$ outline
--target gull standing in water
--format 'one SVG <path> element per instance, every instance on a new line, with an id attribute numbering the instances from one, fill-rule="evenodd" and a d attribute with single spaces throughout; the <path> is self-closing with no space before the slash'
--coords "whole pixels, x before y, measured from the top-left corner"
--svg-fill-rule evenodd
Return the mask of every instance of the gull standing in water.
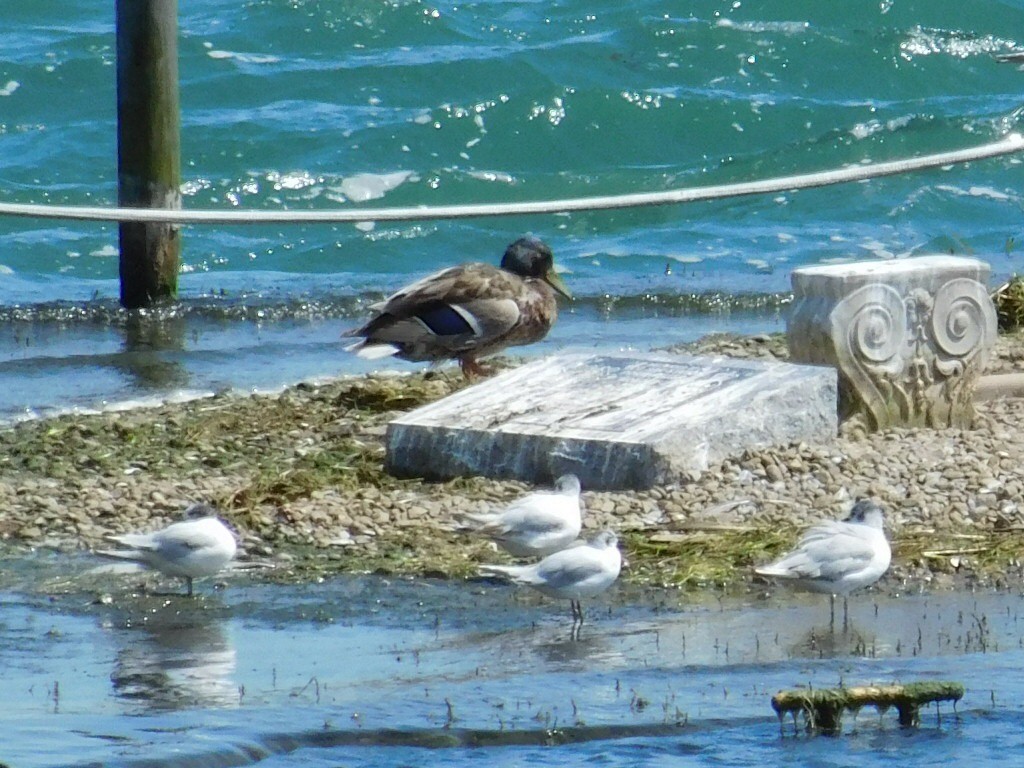
<path id="1" fill-rule="evenodd" d="M 878 581 L 888 568 L 891 560 L 891 550 L 883 529 L 883 511 L 873 500 L 863 499 L 856 503 L 845 520 L 822 522 L 812 527 L 803 535 L 796 548 L 772 564 L 756 568 L 755 573 L 788 582 L 801 589 L 830 595 L 831 627 L 835 622 L 835 595 L 842 595 L 844 600 L 844 630 L 848 624 L 847 596 L 854 590 L 868 586 Z"/>
<path id="2" fill-rule="evenodd" d="M 584 619 L 581 598 L 597 595 L 612 585 L 618 577 L 621 567 L 621 557 L 616 534 L 608 529 L 598 534 L 591 542 L 578 544 L 549 555 L 537 563 L 528 565 L 481 565 L 480 572 L 485 575 L 497 575 L 505 577 L 518 584 L 527 585 L 550 597 L 570 600 L 573 622 L 573 636 L 577 638 Z"/>
<path id="3" fill-rule="evenodd" d="M 217 516 L 216 510 L 207 504 L 199 503 L 186 508 L 185 519 L 152 533 L 134 533 L 106 536 L 108 540 L 127 549 L 101 550 L 96 553 L 107 558 L 130 561 L 168 575 L 185 578 L 188 596 L 193 596 L 193 579 L 212 576 L 228 565 L 235 555 L 237 547 L 233 533 Z"/>
<path id="4" fill-rule="evenodd" d="M 503 508 L 482 513 L 465 513 L 458 516 L 467 523 L 464 527 L 476 533 L 489 537 L 514 557 L 542 557 L 564 549 L 577 539 L 581 530 L 580 481 L 576 475 L 566 474 L 557 479 L 554 490 L 540 490 L 527 494 Z"/>

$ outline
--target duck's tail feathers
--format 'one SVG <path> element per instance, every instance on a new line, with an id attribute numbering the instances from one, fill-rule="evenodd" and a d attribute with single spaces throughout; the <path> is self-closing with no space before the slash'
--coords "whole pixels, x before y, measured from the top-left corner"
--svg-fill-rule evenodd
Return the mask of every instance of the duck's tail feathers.
<path id="1" fill-rule="evenodd" d="M 400 350 L 397 346 L 385 343 L 381 344 L 371 343 L 364 339 L 352 344 L 345 346 L 344 350 L 348 352 L 353 352 L 362 359 L 373 360 L 385 358 L 397 354 Z"/>

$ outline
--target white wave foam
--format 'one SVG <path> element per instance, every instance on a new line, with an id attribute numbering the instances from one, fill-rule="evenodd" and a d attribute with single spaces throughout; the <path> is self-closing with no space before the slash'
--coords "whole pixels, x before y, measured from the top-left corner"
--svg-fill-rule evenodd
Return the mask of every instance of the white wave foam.
<path id="1" fill-rule="evenodd" d="M 254 64 L 268 64 L 280 62 L 280 58 L 276 56 L 265 54 L 258 54 L 238 52 L 216 49 L 209 49 L 206 54 L 211 58 L 216 59 L 231 59 L 241 63 Z"/>
<path id="2" fill-rule="evenodd" d="M 341 194 L 342 198 L 355 202 L 362 202 L 382 198 L 388 192 L 408 181 L 415 181 L 418 177 L 411 171 L 397 171 L 392 173 L 378 174 L 366 173 L 353 175 L 345 178 L 335 187 L 331 187 L 332 191 Z"/>

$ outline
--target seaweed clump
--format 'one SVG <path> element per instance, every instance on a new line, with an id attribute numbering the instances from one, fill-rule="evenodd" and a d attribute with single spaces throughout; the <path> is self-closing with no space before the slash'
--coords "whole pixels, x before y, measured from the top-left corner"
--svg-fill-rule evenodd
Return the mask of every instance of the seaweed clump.
<path id="1" fill-rule="evenodd" d="M 997 313 L 998 328 L 1002 331 L 1012 331 L 1024 327 L 1024 277 L 1015 275 L 993 292 L 992 297 Z"/>

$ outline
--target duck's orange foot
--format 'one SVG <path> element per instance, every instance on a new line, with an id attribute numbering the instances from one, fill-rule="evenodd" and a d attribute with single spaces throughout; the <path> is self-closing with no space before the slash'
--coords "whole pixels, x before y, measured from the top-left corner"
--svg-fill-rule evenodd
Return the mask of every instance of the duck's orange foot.
<path id="1" fill-rule="evenodd" d="M 470 358 L 460 358 L 459 363 L 462 373 L 467 380 L 471 380 L 475 378 L 490 376 L 493 372 L 493 368 L 484 366 L 474 359 Z"/>

